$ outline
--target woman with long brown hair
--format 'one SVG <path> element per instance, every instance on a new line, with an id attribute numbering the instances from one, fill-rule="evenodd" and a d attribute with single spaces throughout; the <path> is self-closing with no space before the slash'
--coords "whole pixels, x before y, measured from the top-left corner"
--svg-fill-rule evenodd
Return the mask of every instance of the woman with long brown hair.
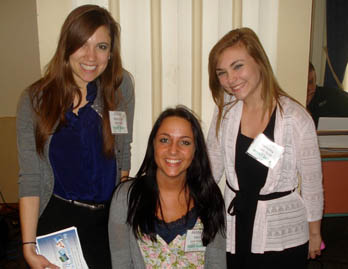
<path id="1" fill-rule="evenodd" d="M 120 53 L 120 33 L 119 26 L 105 9 L 94 5 L 85 5 L 77 8 L 69 14 L 62 27 L 57 49 L 45 72 L 44 76 L 26 89 L 22 95 L 18 106 L 17 121 L 18 150 L 20 170 L 19 180 L 20 212 L 24 257 L 31 268 L 57 268 L 44 257 L 35 253 L 35 237 L 72 226 L 76 226 L 79 235 L 83 253 L 89 268 L 111 268 L 107 228 L 109 204 L 115 185 L 123 176 L 127 176 L 130 168 L 130 144 L 132 140 L 132 129 L 134 109 L 134 90 L 130 74 L 122 68 Z"/>
<path id="2" fill-rule="evenodd" d="M 208 136 L 208 148 L 215 180 L 219 181 L 224 172 L 226 176 L 225 198 L 227 211 L 227 262 L 229 268 L 305 268 L 307 255 L 313 258 L 320 254 L 321 237 L 320 232 L 320 221 L 322 217 L 323 199 L 321 161 L 314 124 L 310 116 L 302 106 L 281 89 L 275 78 L 268 58 L 256 34 L 250 28 L 241 28 L 229 32 L 212 47 L 209 58 L 209 81 L 212 94 L 216 107 Z M 299 186 L 299 174 L 302 180 L 300 194 L 297 190 Z"/>

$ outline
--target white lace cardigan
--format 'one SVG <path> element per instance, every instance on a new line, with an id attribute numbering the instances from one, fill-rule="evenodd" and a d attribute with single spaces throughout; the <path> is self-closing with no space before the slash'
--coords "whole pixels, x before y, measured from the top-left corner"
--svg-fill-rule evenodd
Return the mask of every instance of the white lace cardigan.
<path id="1" fill-rule="evenodd" d="M 275 142 L 285 148 L 284 153 L 274 168 L 269 170 L 264 187 L 260 190 L 260 194 L 266 194 L 296 189 L 300 183 L 301 194 L 296 191 L 286 196 L 277 199 L 265 201 L 258 201 L 253 231 L 251 252 L 256 253 L 263 253 L 267 251 L 278 251 L 303 244 L 309 240 L 309 222 L 322 219 L 323 205 L 322 172 L 320 155 L 315 127 L 311 117 L 302 106 L 286 97 L 281 97 L 280 101 L 283 109 L 277 108 L 274 135 Z M 217 107 L 214 113 L 207 140 L 208 149 L 215 181 L 219 182 L 224 172 L 229 183 L 235 191 L 239 189 L 235 168 L 235 146 L 242 112 L 243 102 L 239 101 L 226 114 L 216 138 Z M 235 253 L 235 217 L 227 214 L 227 252 Z M 226 209 L 235 195 L 226 185 L 225 192 Z M 226 94 L 225 99 L 228 103 L 234 98 Z"/>

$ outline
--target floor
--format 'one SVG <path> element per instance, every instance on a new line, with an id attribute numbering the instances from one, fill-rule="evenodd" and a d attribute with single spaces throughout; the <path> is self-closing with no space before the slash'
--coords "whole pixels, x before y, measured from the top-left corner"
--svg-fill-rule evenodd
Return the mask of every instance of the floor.
<path id="1" fill-rule="evenodd" d="M 348 216 L 343 217 L 325 217 L 322 222 L 322 235 L 326 245 L 326 248 L 323 252 L 321 257 L 315 260 L 309 261 L 307 269 L 348 269 Z M 0 237 L 1 241 L 0 248 L 0 269 L 25 269 L 27 268 L 24 261 L 21 249 L 20 232 L 20 228 L 18 216 L 18 211 L 15 209 L 8 209 L 5 214 L 0 212 Z M 8 236 L 4 236 L 8 230 Z"/>

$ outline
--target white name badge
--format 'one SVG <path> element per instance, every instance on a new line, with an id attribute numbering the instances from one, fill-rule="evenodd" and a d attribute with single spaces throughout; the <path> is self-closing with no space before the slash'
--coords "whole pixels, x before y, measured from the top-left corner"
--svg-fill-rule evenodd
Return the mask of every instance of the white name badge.
<path id="1" fill-rule="evenodd" d="M 126 134 L 128 133 L 127 124 L 127 120 L 126 113 L 123 111 L 109 111 L 109 115 L 110 121 L 111 130 L 112 134 Z"/>
<path id="2" fill-rule="evenodd" d="M 202 238 L 201 238 L 203 230 L 199 229 L 190 229 L 192 230 L 187 230 L 185 246 L 185 252 L 191 252 L 196 251 L 194 252 L 201 251 L 205 251 L 205 248 L 207 247 L 204 247 L 202 242 Z"/>
<path id="3" fill-rule="evenodd" d="M 257 136 L 249 147 L 247 151 L 248 154 L 255 159 L 267 167 L 271 168 L 275 168 L 274 167 L 280 158 L 285 148 L 273 142 L 269 139 L 262 133 Z"/>

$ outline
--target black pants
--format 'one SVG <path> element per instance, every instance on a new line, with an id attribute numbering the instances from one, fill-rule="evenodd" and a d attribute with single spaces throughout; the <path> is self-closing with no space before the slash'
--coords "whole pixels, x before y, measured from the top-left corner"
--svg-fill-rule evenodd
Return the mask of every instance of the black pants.
<path id="1" fill-rule="evenodd" d="M 251 253 L 239 254 L 232 254 L 227 252 L 226 256 L 227 260 L 227 268 L 232 269 L 251 269 L 255 268 L 260 269 L 286 269 L 290 268 L 299 269 L 305 269 L 307 264 L 308 246 L 308 242 L 304 244 L 296 247 L 283 250 L 284 251 L 270 251 L 263 254 L 255 254 Z"/>
<path id="2" fill-rule="evenodd" d="M 92 210 L 88 208 L 77 206 L 52 196 L 47 206 L 39 219 L 37 235 L 42 235 L 73 226 L 77 228 L 84 257 L 90 269 L 107 269 L 111 268 L 111 261 L 108 237 L 108 221 L 109 207 L 103 208 L 105 209 Z"/>

